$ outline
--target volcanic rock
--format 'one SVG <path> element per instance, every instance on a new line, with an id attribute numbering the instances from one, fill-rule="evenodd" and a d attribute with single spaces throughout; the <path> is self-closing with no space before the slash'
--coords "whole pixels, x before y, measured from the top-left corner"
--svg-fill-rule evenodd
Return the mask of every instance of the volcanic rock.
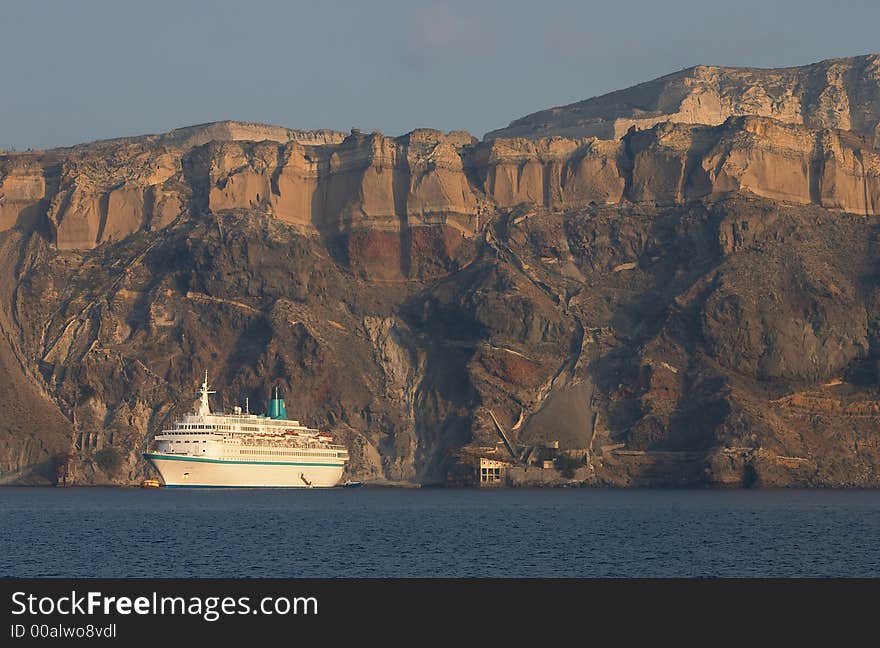
<path id="1" fill-rule="evenodd" d="M 206 369 L 218 391 L 217 410 L 249 399 L 254 412 L 266 407 L 269 388 L 280 387 L 298 419 L 332 432 L 352 450 L 349 478 L 441 484 L 459 456 L 499 448 L 494 416 L 516 444 L 587 461 L 568 478 L 555 474 L 537 481 L 620 485 L 875 486 L 880 482 L 880 306 L 876 262 L 880 240 L 880 152 L 878 148 L 878 56 L 871 55 L 779 71 L 699 67 L 596 99 L 527 117 L 481 141 L 465 133 L 422 129 L 397 137 L 223 122 L 60 149 L 0 155 L 0 376 L 0 480 L 5 482 L 132 483 L 151 473 L 142 456 L 152 435 L 192 406 L 195 386 Z"/>

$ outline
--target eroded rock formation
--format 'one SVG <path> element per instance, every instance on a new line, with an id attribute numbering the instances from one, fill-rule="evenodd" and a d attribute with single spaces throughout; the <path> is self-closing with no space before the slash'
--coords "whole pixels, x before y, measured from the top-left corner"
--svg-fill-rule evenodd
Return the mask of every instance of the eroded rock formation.
<path id="1" fill-rule="evenodd" d="M 7 278 L 0 296 L 0 397 L 16 404 L 0 415 L 0 479 L 128 483 L 149 470 L 140 456 L 151 434 L 190 405 L 196 375 L 208 368 L 228 407 L 247 396 L 258 409 L 270 384 L 287 390 L 299 417 L 337 433 L 352 449 L 352 478 L 442 482 L 452 456 L 463 447 L 493 446 L 497 440 L 489 410 L 519 443 L 559 442 L 563 451 L 590 455 L 579 477 L 598 484 L 877 485 L 880 481 L 878 342 L 877 242 L 880 238 L 880 150 L 876 147 L 878 56 L 777 71 L 695 68 L 622 92 L 526 118 L 480 142 L 466 133 L 417 130 L 402 136 L 314 131 L 227 122 L 47 151 L 0 155 L 0 266 Z"/>
<path id="2" fill-rule="evenodd" d="M 512 122 L 508 127 L 487 134 L 487 139 L 518 137 L 541 138 L 549 136 L 578 137 L 592 136 L 604 139 L 620 139 L 630 128 L 647 129 L 661 122 L 718 125 L 735 116 L 764 116 L 783 122 L 817 129 L 832 128 L 850 131 L 866 136 L 875 147 L 880 147 L 880 55 L 872 55 L 830 60 L 801 67 L 772 69 L 696 66 L 636 86 L 565 106 L 558 107 L 532 114 Z"/>

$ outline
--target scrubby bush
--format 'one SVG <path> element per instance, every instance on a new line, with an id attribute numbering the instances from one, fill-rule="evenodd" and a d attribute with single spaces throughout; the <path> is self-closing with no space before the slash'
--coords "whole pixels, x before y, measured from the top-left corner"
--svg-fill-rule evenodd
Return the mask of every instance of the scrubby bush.
<path id="1" fill-rule="evenodd" d="M 579 457 L 573 457 L 566 455 L 558 455 L 555 461 L 555 466 L 564 478 L 570 479 L 575 476 L 575 471 L 584 464 L 583 458 Z"/>
<path id="2" fill-rule="evenodd" d="M 122 464 L 122 457 L 117 449 L 112 446 L 107 446 L 95 453 L 95 460 L 98 466 L 106 473 L 111 476 L 115 475 L 118 471 Z"/>

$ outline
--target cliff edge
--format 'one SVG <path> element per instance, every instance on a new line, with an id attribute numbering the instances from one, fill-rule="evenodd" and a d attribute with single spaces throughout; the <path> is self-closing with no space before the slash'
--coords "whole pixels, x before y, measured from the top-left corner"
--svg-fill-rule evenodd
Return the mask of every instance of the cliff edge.
<path id="1" fill-rule="evenodd" d="M 524 118 L 480 141 L 466 133 L 419 129 L 398 137 L 363 132 L 303 131 L 230 121 L 44 151 L 0 154 L 0 265 L 7 279 L 0 294 L 0 397 L 12 404 L 0 413 L 0 480 L 6 482 L 133 483 L 151 470 L 141 457 L 153 433 L 192 405 L 194 384 L 206 368 L 220 392 L 218 409 L 248 399 L 258 411 L 270 385 L 286 391 L 299 419 L 332 432 L 351 448 L 350 478 L 442 484 L 473 453 L 503 454 L 493 417 L 517 445 L 554 449 L 579 465 L 572 479 L 553 469 L 545 482 L 630 486 L 875 486 L 880 484 L 880 325 L 875 262 L 880 234 L 880 152 L 877 148 L 879 58 L 874 55 L 781 70 L 697 67 L 624 91 Z"/>

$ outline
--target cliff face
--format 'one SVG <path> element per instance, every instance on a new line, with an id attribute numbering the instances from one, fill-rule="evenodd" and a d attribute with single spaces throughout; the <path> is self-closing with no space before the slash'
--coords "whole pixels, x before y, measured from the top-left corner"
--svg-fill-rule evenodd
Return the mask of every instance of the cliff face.
<path id="1" fill-rule="evenodd" d="M 182 213 L 248 209 L 270 214 L 306 233 L 348 237 L 348 246 L 399 246 L 401 235 L 421 240 L 423 228 L 447 230 L 445 246 L 476 235 L 480 213 L 527 203 L 550 209 L 582 208 L 594 204 L 645 203 L 676 204 L 738 192 L 796 204 L 808 204 L 868 215 L 880 214 L 880 155 L 863 137 L 833 129 L 813 130 L 758 117 L 740 117 L 715 127 L 663 123 L 613 141 L 594 139 L 494 139 L 481 144 L 468 135 L 424 130 L 393 139 L 377 133 L 352 135 L 337 144 L 303 144 L 299 142 L 214 141 L 190 148 L 154 147 L 152 142 L 129 142 L 110 157 L 52 152 L 42 155 L 8 156 L 2 160 L 0 229 L 36 227 L 44 214 L 58 249 L 85 249 L 138 232 L 164 228 Z M 404 270 L 414 259 L 400 260 Z M 437 250 L 448 257 L 452 249 Z"/>
<path id="2" fill-rule="evenodd" d="M 420 130 L 396 138 L 225 122 L 47 151 L 0 156 L 0 265 L 8 279 L 0 296 L 0 396 L 16 405 L 0 415 L 0 480 L 52 480 L 62 463 L 74 483 L 129 482 L 149 473 L 141 457 L 151 434 L 191 406 L 196 377 L 207 368 L 226 408 L 247 398 L 259 410 L 271 385 L 281 385 L 299 418 L 336 433 L 352 449 L 351 477 L 439 482 L 461 447 L 495 445 L 490 409 L 519 443 L 559 442 L 563 450 L 591 456 L 579 477 L 598 484 L 875 485 L 880 481 L 880 452 L 874 431 L 880 411 L 877 340 L 876 240 L 880 240 L 880 153 L 873 145 L 877 56 L 780 71 L 699 68 L 580 105 L 574 138 L 558 137 L 556 125 L 529 130 L 532 117 L 517 122 L 525 137 L 492 137 L 480 142 L 467 134 Z M 849 104 L 846 120 L 839 107 L 838 80 Z"/>
<path id="3" fill-rule="evenodd" d="M 880 154 L 859 136 L 837 130 L 813 130 L 755 117 L 732 118 L 716 127 L 664 123 L 626 135 L 619 141 L 550 139 L 495 139 L 482 146 L 475 154 L 475 172 L 482 181 L 482 188 L 497 204 L 508 207 L 523 202 L 535 203 L 551 209 L 581 208 L 590 204 L 649 203 L 667 205 L 738 192 L 801 205 L 811 204 L 863 214 L 880 214 Z"/>
<path id="4" fill-rule="evenodd" d="M 629 88 L 580 102 L 535 113 L 514 121 L 507 127 L 487 134 L 487 139 L 518 137 L 538 138 L 553 136 L 619 139 L 632 127 L 644 129 L 663 122 L 718 125 L 735 116 L 764 116 L 783 122 L 818 129 L 832 128 L 850 131 L 866 136 L 873 146 L 880 148 L 880 55 L 872 55 L 830 60 L 802 67 L 778 69 L 765 69 L 699 66 L 687 69 Z"/>

